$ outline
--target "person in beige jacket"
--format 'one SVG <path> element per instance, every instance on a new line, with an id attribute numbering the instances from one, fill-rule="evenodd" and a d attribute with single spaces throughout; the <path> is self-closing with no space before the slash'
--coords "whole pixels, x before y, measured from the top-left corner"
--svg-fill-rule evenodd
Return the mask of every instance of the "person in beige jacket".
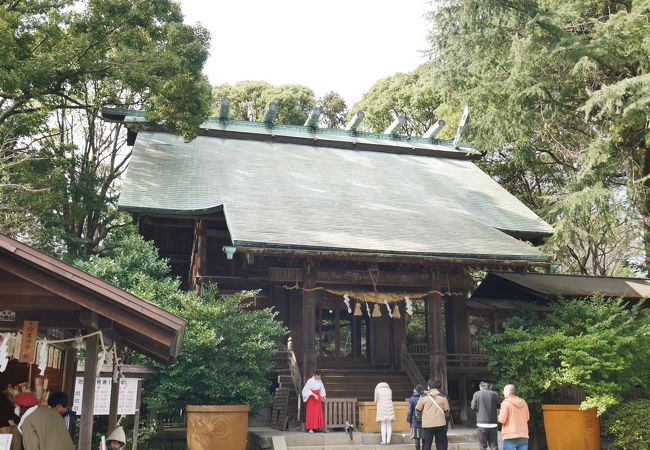
<path id="1" fill-rule="evenodd" d="M 14 403 L 21 408 L 21 419 L 18 426 L 19 430 L 22 434 L 23 446 L 25 450 L 74 450 L 74 446 L 64 420 L 61 415 L 54 410 L 46 406 L 39 406 L 36 397 L 29 393 L 25 392 L 17 395 L 14 399 Z"/>
<path id="2" fill-rule="evenodd" d="M 417 411 L 422 411 L 422 450 L 431 450 L 434 438 L 435 438 L 436 450 L 447 450 L 448 445 L 447 436 L 447 424 L 444 411 L 449 411 L 449 404 L 447 398 L 440 393 L 441 383 L 437 380 L 429 380 L 427 384 L 428 389 L 417 402 L 416 407 Z"/>

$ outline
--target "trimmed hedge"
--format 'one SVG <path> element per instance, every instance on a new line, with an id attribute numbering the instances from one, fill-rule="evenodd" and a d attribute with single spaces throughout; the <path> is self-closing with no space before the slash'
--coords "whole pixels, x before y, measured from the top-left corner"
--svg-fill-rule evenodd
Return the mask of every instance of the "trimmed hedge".
<path id="1" fill-rule="evenodd" d="M 632 450 L 650 450 L 650 400 L 646 399 L 638 399 L 623 403 L 612 408 L 604 417 L 604 430 L 607 436 L 614 440 L 615 449 Z"/>

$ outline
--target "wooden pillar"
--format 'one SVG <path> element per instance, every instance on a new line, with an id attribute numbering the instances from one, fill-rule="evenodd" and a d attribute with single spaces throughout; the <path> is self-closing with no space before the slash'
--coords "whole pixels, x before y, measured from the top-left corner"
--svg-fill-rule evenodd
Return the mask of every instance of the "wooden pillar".
<path id="1" fill-rule="evenodd" d="M 429 354 L 429 377 L 440 381 L 444 390 L 448 391 L 447 380 L 446 354 L 443 341 L 443 325 L 441 316 L 443 304 L 441 294 L 433 293 L 427 296 L 427 314 L 428 334 L 427 338 Z M 432 279 L 431 284 L 432 290 L 440 288 L 436 275 L 436 273 L 432 273 Z"/>
<path id="2" fill-rule="evenodd" d="M 119 399 L 120 381 L 115 372 L 118 370 L 117 361 L 114 361 L 114 363 L 111 384 L 111 391 L 108 422 L 108 434 L 117 426 L 117 416 Z M 115 341 L 116 358 L 121 358 L 122 355 L 121 346 L 118 341 Z"/>
<path id="3" fill-rule="evenodd" d="M 316 273 L 313 263 L 309 262 L 304 266 L 304 275 L 302 309 L 302 374 L 305 381 L 312 376 L 317 364 L 317 353 L 315 347 L 315 313 L 316 291 L 312 290 L 316 285 L 315 281 Z"/>
<path id="4" fill-rule="evenodd" d="M 448 295 L 443 297 L 445 316 L 446 343 L 447 353 L 457 353 L 456 349 L 455 340 L 456 331 L 454 326 L 454 322 L 455 310 L 453 306 L 453 297 Z"/>
<path id="5" fill-rule="evenodd" d="M 450 297 L 450 302 L 452 306 L 453 314 L 454 342 L 456 353 L 465 354 L 470 353 L 470 339 L 466 300 L 466 295 L 455 295 Z M 458 381 L 459 385 L 460 420 L 465 424 L 469 419 L 469 406 L 470 401 L 468 396 L 467 387 L 467 381 L 465 375 L 461 374 Z"/>
<path id="6" fill-rule="evenodd" d="M 98 359 L 99 336 L 95 335 L 86 339 L 86 356 L 85 361 L 81 419 L 80 424 L 78 450 L 88 450 L 91 448 L 93 427 L 93 421 L 94 405 L 96 382 L 97 375 L 96 374 Z"/>
<path id="7" fill-rule="evenodd" d="M 199 293 L 200 293 L 201 285 L 196 282 L 196 278 L 205 275 L 207 267 L 207 246 L 206 225 L 206 221 L 202 219 L 198 219 L 195 221 L 194 232 L 194 237 L 189 278 L 189 287 Z"/>
<path id="8" fill-rule="evenodd" d="M 469 402 L 466 383 L 467 385 L 466 376 L 462 373 L 459 377 L 459 392 L 460 414 L 460 421 L 466 424 L 469 418 L 468 416 Z"/>
<path id="9" fill-rule="evenodd" d="M 139 378 L 137 386 L 136 401 L 136 406 L 134 418 L 132 441 L 131 450 L 137 450 L 138 441 L 139 423 L 140 418 L 141 398 L 142 384 L 143 380 Z"/>
<path id="10" fill-rule="evenodd" d="M 471 341 L 470 336 L 468 315 L 466 301 L 467 300 L 464 294 L 452 296 L 453 312 L 453 319 L 455 335 L 455 352 L 458 353 L 465 354 L 470 353 L 470 343 Z"/>

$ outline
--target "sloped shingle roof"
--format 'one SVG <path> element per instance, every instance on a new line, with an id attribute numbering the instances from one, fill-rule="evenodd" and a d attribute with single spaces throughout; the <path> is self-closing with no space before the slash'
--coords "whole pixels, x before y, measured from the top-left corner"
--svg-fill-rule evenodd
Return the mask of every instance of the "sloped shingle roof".
<path id="1" fill-rule="evenodd" d="M 187 144 L 181 138 L 164 132 L 146 131 L 138 134 L 119 204 L 122 209 L 137 212 L 155 212 L 173 214 L 197 214 L 223 208 L 234 245 L 308 249 L 349 250 L 374 253 L 546 261 L 545 254 L 507 234 L 531 237 L 550 235 L 552 228 L 455 149 L 439 144 L 363 137 L 353 138 L 344 134 L 326 136 L 327 142 L 317 133 L 309 134 L 299 127 L 280 129 L 247 126 L 241 123 L 225 124 L 211 123 L 206 129 L 222 130 L 219 136 L 200 136 Z M 410 154 L 390 153 L 392 149 Z M 427 152 L 438 156 L 422 156 Z"/>

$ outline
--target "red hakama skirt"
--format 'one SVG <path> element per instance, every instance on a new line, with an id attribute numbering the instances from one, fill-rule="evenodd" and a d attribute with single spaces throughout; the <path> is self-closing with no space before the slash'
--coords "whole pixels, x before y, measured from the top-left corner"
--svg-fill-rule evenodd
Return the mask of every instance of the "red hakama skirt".
<path id="1" fill-rule="evenodd" d="M 318 400 L 311 395 L 307 400 L 305 408 L 306 420 L 305 428 L 309 430 L 319 430 L 324 428 L 324 420 L 323 407 L 321 398 L 320 394 L 320 390 L 312 390 L 312 392 L 318 396 Z"/>

